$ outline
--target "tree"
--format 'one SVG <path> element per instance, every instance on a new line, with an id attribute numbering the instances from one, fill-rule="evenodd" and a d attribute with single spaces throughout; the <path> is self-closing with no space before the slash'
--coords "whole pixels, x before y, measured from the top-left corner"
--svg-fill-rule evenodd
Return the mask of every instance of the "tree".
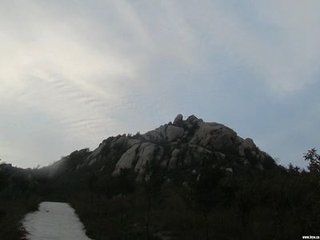
<path id="1" fill-rule="evenodd" d="M 158 167 L 160 166 L 156 166 L 154 162 L 151 162 L 147 161 L 145 167 L 145 174 L 142 179 L 142 183 L 144 190 L 146 198 L 146 204 L 145 225 L 146 239 L 149 240 L 150 238 L 150 233 L 151 215 L 154 202 L 158 200 L 159 202 L 161 199 L 161 191 L 164 180 L 163 171 Z"/>
<path id="2" fill-rule="evenodd" d="M 2 163 L 0 165 L 0 193 L 2 191 L 5 185 L 5 179 L 6 181 L 2 168 L 1 167 Z M 1 158 L 0 160 L 1 162 Z"/>
<path id="3" fill-rule="evenodd" d="M 212 209 L 219 203 L 221 196 L 220 181 L 224 176 L 225 172 L 218 167 L 214 168 L 207 166 L 203 166 L 199 171 L 199 175 L 189 183 L 189 190 L 190 190 L 189 194 L 191 198 L 191 201 L 195 204 L 195 208 L 200 211 L 203 217 L 205 226 L 205 236 L 206 240 L 210 239 L 209 234 L 210 225 L 209 227 L 209 215 Z"/>
<path id="4" fill-rule="evenodd" d="M 304 159 L 309 162 L 309 164 L 308 168 L 312 174 L 313 173 L 320 174 L 320 156 L 315 148 L 311 148 L 313 149 L 308 150 L 308 152 L 304 154 Z"/>

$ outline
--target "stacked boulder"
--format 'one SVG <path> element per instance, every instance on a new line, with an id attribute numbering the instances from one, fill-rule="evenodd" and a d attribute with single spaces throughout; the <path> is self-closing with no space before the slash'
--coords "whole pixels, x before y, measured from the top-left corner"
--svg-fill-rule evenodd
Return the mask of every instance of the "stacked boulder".
<path id="1" fill-rule="evenodd" d="M 145 171 L 145 167 L 147 163 L 151 163 L 168 170 L 173 170 L 181 167 L 186 168 L 199 164 L 205 159 L 212 162 L 212 165 L 225 160 L 228 169 L 237 162 L 237 164 L 243 165 L 252 163 L 255 167 L 263 169 L 264 160 L 273 161 L 269 155 L 259 150 L 251 138 L 243 139 L 238 136 L 236 132 L 229 128 L 219 123 L 208 123 L 192 115 L 183 121 L 183 116 L 179 113 L 172 123 L 165 124 L 156 129 L 141 135 L 140 140 L 131 145 L 122 155 L 117 163 L 113 172 L 113 176 L 119 174 L 121 169 L 134 169 L 138 174 L 143 175 Z"/>
<path id="2" fill-rule="evenodd" d="M 115 137 L 110 137 L 102 142 L 97 149 L 91 152 L 86 149 L 77 151 L 66 157 L 52 166 L 53 172 L 66 171 L 70 170 L 70 165 L 74 171 L 90 168 L 101 173 L 107 173 L 115 176 L 119 175 L 122 169 L 128 169 L 136 172 L 139 177 L 143 177 L 146 173 L 147 165 L 160 168 L 168 172 L 183 169 L 184 171 L 195 172 L 198 167 L 205 166 L 218 166 L 223 168 L 230 173 L 238 169 L 252 167 L 260 170 L 272 167 L 276 165 L 273 159 L 267 154 L 259 149 L 255 144 L 252 139 L 248 138 L 244 139 L 238 136 L 236 132 L 220 123 L 210 122 L 206 122 L 192 115 L 184 120 L 183 116 L 179 113 L 171 124 L 170 122 L 144 134 L 128 135 L 119 135 Z"/>

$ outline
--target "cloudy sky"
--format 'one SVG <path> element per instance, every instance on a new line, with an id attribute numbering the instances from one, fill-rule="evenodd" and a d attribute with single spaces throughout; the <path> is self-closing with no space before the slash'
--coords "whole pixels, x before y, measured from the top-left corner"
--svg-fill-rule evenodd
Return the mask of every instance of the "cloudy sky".
<path id="1" fill-rule="evenodd" d="M 319 146 L 320 110 L 320 1 L 316 0 L 241 0 L 200 0 L 127 1 L 123 0 L 28 0 L 0 0 L 0 159 L 21 167 L 45 166 L 78 149 L 86 147 L 95 148 L 104 138 L 121 133 L 145 132 L 172 120 L 179 112 L 186 116 L 193 114 L 207 121 L 220 122 L 234 129 L 240 136 L 253 138 L 257 145 L 285 166 L 290 162 L 299 166 L 305 166 L 302 156 L 307 149 Z"/>

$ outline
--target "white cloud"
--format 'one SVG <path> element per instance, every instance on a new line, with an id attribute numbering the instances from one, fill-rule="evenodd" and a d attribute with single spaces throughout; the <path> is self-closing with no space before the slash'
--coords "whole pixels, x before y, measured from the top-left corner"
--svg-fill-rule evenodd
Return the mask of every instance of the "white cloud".
<path id="1" fill-rule="evenodd" d="M 189 72 L 200 78 L 203 70 L 214 81 L 222 76 L 216 74 L 225 63 L 208 61 L 214 56 L 221 56 L 229 61 L 232 66 L 243 69 L 256 78 L 247 80 L 268 86 L 275 94 L 284 95 L 297 92 L 315 81 L 319 70 L 318 64 L 320 59 L 320 31 L 318 27 L 320 15 L 317 11 L 319 3 L 315 1 L 284 0 L 280 1 L 248 1 L 250 11 L 240 4 L 235 8 L 222 1 L 181 2 L 163 1 L 155 3 L 136 1 L 49 1 L 33 0 L 29 1 L 1 1 L 0 6 L 0 66 L 0 106 L 24 109 L 32 109 L 58 123 L 61 127 L 59 137 L 74 139 L 79 144 L 95 146 L 103 137 L 129 130 L 130 118 L 137 124 L 134 129 L 141 128 L 145 129 L 151 125 L 150 120 L 143 117 L 149 113 L 140 103 L 163 112 L 173 112 L 182 107 L 177 105 L 177 97 L 174 89 L 189 84 L 193 87 L 190 81 L 178 77 L 171 82 L 165 76 L 175 76 L 173 71 L 182 72 L 179 76 Z M 197 78 L 199 93 L 205 86 L 199 87 L 202 80 Z M 33 136 L 36 142 L 42 141 Z"/>
<path id="2" fill-rule="evenodd" d="M 234 15 L 228 15 L 226 11 L 222 17 L 223 11 L 219 11 L 219 19 L 224 19 L 220 32 L 217 32 L 218 38 L 226 33 L 231 34 L 221 38 L 221 44 L 227 48 L 233 56 L 244 62 L 250 69 L 257 72 L 257 77 L 261 78 L 276 92 L 282 94 L 290 93 L 301 89 L 307 84 L 317 81 L 314 77 L 318 72 L 318 63 L 320 59 L 320 31 L 318 25 L 320 19 L 320 15 L 318 10 L 319 2 L 313 1 L 291 1 L 283 0 L 281 1 L 250 1 L 256 16 L 255 23 L 249 23 Z"/>
<path id="3" fill-rule="evenodd" d="M 49 8 L 34 1 L 20 2 L 18 9 L 14 4 L 7 3 L 0 11 L 0 26 L 1 30 L 0 61 L 1 66 L 0 73 L 0 107 L 6 107 L 11 106 L 11 112 L 20 109 L 34 109 L 37 113 L 34 117 L 34 121 L 38 120 L 39 114 L 47 116 L 52 120 L 60 123 L 62 134 L 56 135 L 66 140 L 61 139 L 60 143 L 73 139 L 71 143 L 67 143 L 74 149 L 80 143 L 85 146 L 95 146 L 106 136 L 120 132 L 121 128 L 117 121 L 112 120 L 113 114 L 122 110 L 122 101 L 131 85 L 139 83 L 134 81 L 139 71 L 139 62 L 113 48 L 112 39 L 100 39 L 104 42 L 102 50 L 98 46 L 98 40 L 101 29 L 95 29 L 95 23 L 90 14 L 79 22 L 88 25 L 79 27 L 74 21 L 73 16 L 62 15 L 54 8 Z M 42 151 L 36 148 L 45 148 L 44 139 L 39 137 L 35 134 L 21 131 L 18 139 L 10 148 L 6 147 L 9 156 L 22 156 L 21 152 L 26 152 L 27 149 L 36 149 L 33 155 L 38 161 L 42 161 L 41 155 L 48 158 L 47 154 L 36 154 Z M 20 139 L 25 139 L 29 133 L 29 142 L 21 143 Z M 11 129 L 11 136 L 15 135 L 15 129 Z M 21 121 L 25 120 L 23 116 L 19 115 Z M 38 126 L 31 126 L 35 131 Z M 48 138 L 50 138 L 50 130 L 48 130 Z M 52 139 L 52 142 L 57 142 L 57 139 Z M 13 145 L 17 148 L 14 152 Z M 7 140 L 3 139 L 3 143 Z"/>
<path id="4" fill-rule="evenodd" d="M 0 47 L 0 62 L 1 66 L 0 75 L 1 88 L 0 92 L 3 99 L 7 101 L 11 101 L 16 98 L 20 99 L 20 104 L 41 109 L 61 121 L 66 119 L 70 121 L 80 118 L 85 118 L 89 115 L 104 117 L 105 113 L 101 114 L 97 103 L 107 102 L 113 109 L 119 99 L 126 94 L 126 89 L 122 85 L 121 79 L 125 79 L 127 86 L 131 86 L 130 80 L 135 77 L 138 65 L 130 59 L 109 46 L 107 38 L 103 51 L 95 47 L 95 42 L 87 43 L 87 36 L 80 32 L 77 25 L 65 25 L 70 19 L 65 15 L 63 19 L 58 18 L 59 14 L 52 13 L 40 5 L 34 4 L 30 6 L 26 4 L 20 8 L 12 9 L 10 17 L 14 20 L 8 25 L 2 24 L 3 31 L 2 36 L 3 42 Z M 94 30 L 86 33 L 95 35 Z M 4 24 L 7 19 L 1 19 Z M 6 14 L 2 14 L 2 18 L 5 18 Z"/>
<path id="5" fill-rule="evenodd" d="M 255 75 L 255 80 L 265 84 L 275 93 L 282 95 L 293 93 L 302 89 L 305 85 L 316 81 L 314 76 L 319 73 L 318 63 L 320 59 L 320 31 L 318 27 L 320 16 L 318 10 L 319 3 L 314 1 L 303 2 L 299 1 L 286 1 L 248 1 L 248 5 L 240 4 L 235 4 L 236 7 L 230 7 L 227 2 L 213 1 L 203 1 L 199 4 L 192 1 L 176 6 L 167 3 L 167 12 L 172 14 L 165 14 L 161 12 L 165 25 L 159 24 L 159 33 L 162 41 L 160 49 L 166 49 L 168 43 L 172 43 L 173 52 L 183 59 L 192 59 L 198 66 L 205 65 L 209 58 L 219 55 L 226 57 L 236 68 L 240 67 Z M 214 63 L 205 70 L 221 68 L 221 63 Z M 162 38 L 167 35 L 172 37 Z"/>

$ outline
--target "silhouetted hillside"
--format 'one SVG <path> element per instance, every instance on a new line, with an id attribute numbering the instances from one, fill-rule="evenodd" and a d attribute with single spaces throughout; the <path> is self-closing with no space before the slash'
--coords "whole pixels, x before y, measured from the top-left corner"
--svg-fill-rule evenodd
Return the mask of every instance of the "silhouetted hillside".
<path id="1" fill-rule="evenodd" d="M 168 173 L 179 170 L 196 174 L 198 168 L 204 165 L 214 167 L 224 168 L 226 171 L 239 173 L 245 169 L 257 169 L 261 170 L 275 168 L 276 164 L 271 157 L 256 146 L 252 139 L 248 138 L 244 139 L 238 136 L 236 132 L 229 128 L 219 123 L 209 123 L 195 117 L 191 116 L 184 121 L 182 115 L 178 115 L 171 124 L 171 122 L 144 134 L 128 135 L 120 135 L 106 139 L 92 152 L 87 149 L 76 151 L 52 165 L 49 170 L 51 176 L 72 171 L 80 171 L 84 169 L 89 169 L 98 173 L 119 175 L 121 170 L 132 170 L 141 178 L 145 176 L 146 167 L 147 163 Z"/>
<path id="2" fill-rule="evenodd" d="M 18 225 L 17 220 L 29 210 L 35 209 L 36 204 L 41 200 L 70 202 L 76 210 L 86 227 L 88 235 L 97 240 L 112 239 L 257 239 L 265 240 L 274 239 L 300 239 L 304 235 L 319 235 L 320 223 L 320 193 L 319 156 L 314 148 L 305 155 L 305 159 L 310 162 L 310 172 L 302 171 L 298 168 L 291 166 L 287 169 L 279 165 L 266 153 L 260 150 L 250 138 L 242 139 L 234 130 L 219 123 L 209 123 L 192 116 L 184 120 L 179 114 L 173 121 L 147 133 L 133 135 L 120 135 L 106 139 L 94 150 L 85 149 L 76 151 L 58 161 L 50 166 L 39 169 L 19 169 L 5 164 L 0 166 L 0 190 L 1 202 L 10 207 L 0 207 L 0 226 L 11 226 L 11 239 L 18 239 L 19 234 L 14 235 L 14 230 Z M 9 206 L 11 202 L 21 210 L 17 212 L 14 208 Z M 4 217 L 13 215 L 13 218 Z"/>

